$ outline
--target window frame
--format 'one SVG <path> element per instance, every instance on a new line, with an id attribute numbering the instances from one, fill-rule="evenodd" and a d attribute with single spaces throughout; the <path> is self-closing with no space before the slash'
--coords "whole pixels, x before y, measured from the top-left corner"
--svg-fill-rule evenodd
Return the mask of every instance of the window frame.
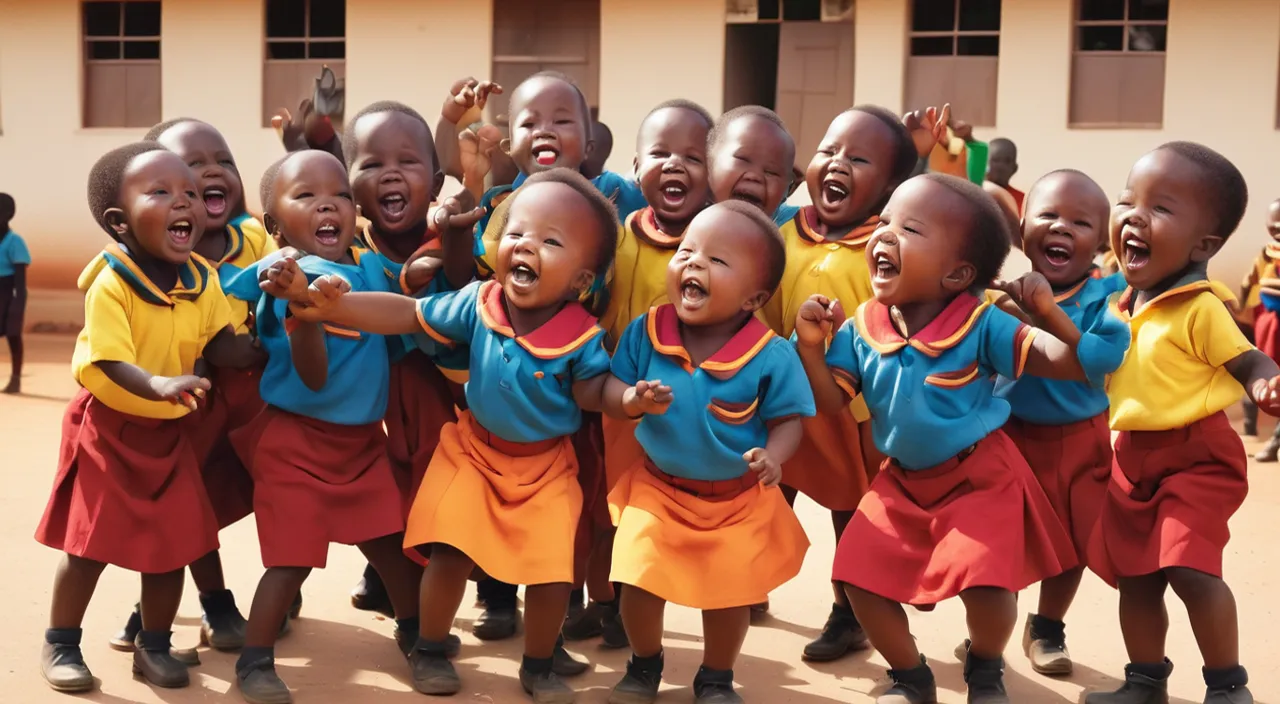
<path id="1" fill-rule="evenodd" d="M 1000 13 L 999 26 L 995 29 L 962 29 L 962 0 L 951 0 L 953 12 L 952 25 L 949 30 L 916 30 L 915 2 L 907 3 L 907 41 L 903 59 L 904 67 L 902 80 L 905 109 L 924 107 L 917 102 L 930 104 L 950 101 L 956 116 L 977 127 L 995 127 L 998 120 L 1000 81 L 999 77 L 1000 45 L 1004 17 L 1003 4 L 1006 0 L 997 0 Z M 960 40 L 966 37 L 988 37 L 996 40 L 996 54 L 958 54 Z M 947 54 L 915 54 L 912 46 L 916 38 L 948 38 L 951 42 L 951 52 Z"/>
<path id="2" fill-rule="evenodd" d="M 80 0 L 78 13 L 81 57 L 81 128 L 93 130 L 104 129 L 134 129 L 148 127 L 160 121 L 162 116 L 163 94 L 163 1 L 159 0 Z M 102 124 L 92 124 L 99 121 L 90 119 L 90 100 L 91 70 L 92 66 L 155 67 L 160 70 L 156 85 L 156 89 L 160 102 L 160 113 L 153 119 L 138 120 L 143 124 L 110 125 Z M 150 2 L 158 8 L 160 23 L 160 33 L 155 35 L 127 35 L 126 20 L 126 8 L 130 3 Z M 119 11 L 117 35 L 98 35 L 89 33 L 87 13 L 90 5 L 101 5 L 116 4 Z M 157 58 L 126 58 L 125 46 L 131 43 L 154 43 L 157 48 Z M 93 58 L 91 48 L 92 43 L 115 42 L 120 50 L 115 58 Z"/>
<path id="3" fill-rule="evenodd" d="M 1085 20 L 1081 18 L 1084 7 L 1082 0 L 1072 0 L 1072 21 L 1070 25 L 1070 76 L 1068 84 L 1068 104 L 1067 125 L 1068 129 L 1092 130 L 1096 129 L 1149 130 L 1163 129 L 1164 110 L 1163 105 L 1167 88 L 1167 72 L 1161 86 L 1161 119 L 1157 122 L 1091 121 L 1077 121 L 1073 116 L 1075 109 L 1074 93 L 1076 92 L 1077 64 L 1081 57 L 1162 57 L 1167 71 L 1169 15 L 1162 20 L 1130 19 L 1131 8 L 1135 0 L 1124 0 L 1123 18 L 1104 20 Z M 1080 48 L 1080 35 L 1082 27 L 1121 27 L 1123 43 L 1121 50 L 1086 50 Z M 1158 51 L 1134 51 L 1130 49 L 1130 28 L 1136 26 L 1161 26 L 1165 28 L 1165 48 Z M 1280 109 L 1276 119 L 1280 126 Z M 1167 6 L 1172 3 L 1166 0 Z"/>
<path id="4" fill-rule="evenodd" d="M 271 0 L 264 0 L 262 4 L 263 21 L 262 62 L 263 79 L 262 98 L 263 127 L 270 128 L 272 117 L 283 107 L 291 112 L 297 109 L 297 102 L 286 99 L 282 101 L 267 93 L 274 85 L 267 78 L 273 66 L 280 67 L 290 66 L 310 70 L 318 76 L 322 68 L 326 66 L 333 70 L 341 82 L 345 84 L 348 41 L 348 21 L 349 0 L 340 0 L 343 7 L 343 30 L 340 36 L 312 36 L 312 13 L 315 0 L 303 0 L 303 32 L 300 36 L 274 37 L 270 34 L 269 16 Z M 303 54 L 302 58 L 272 58 L 271 53 L 272 44 L 303 44 Z M 342 43 L 342 58 L 312 57 L 312 44 L 331 44 Z M 287 104 L 274 104 L 282 102 Z"/>
<path id="5" fill-rule="evenodd" d="M 954 9 L 953 16 L 953 27 L 949 30 L 918 30 L 914 29 L 915 15 L 913 10 L 908 26 L 908 57 L 947 56 L 955 57 L 964 56 L 978 56 L 999 58 L 999 40 L 1001 36 L 1001 29 L 989 30 L 960 30 L 961 18 L 961 4 L 964 0 L 951 0 Z M 959 39 L 963 37 L 994 37 L 997 41 L 997 51 L 996 55 L 982 54 L 958 54 Z M 951 54 L 914 54 L 912 47 L 913 40 L 918 38 L 950 38 L 952 42 Z M 996 0 L 1000 3 L 1001 15 L 1001 24 L 1003 19 L 1003 0 Z"/>

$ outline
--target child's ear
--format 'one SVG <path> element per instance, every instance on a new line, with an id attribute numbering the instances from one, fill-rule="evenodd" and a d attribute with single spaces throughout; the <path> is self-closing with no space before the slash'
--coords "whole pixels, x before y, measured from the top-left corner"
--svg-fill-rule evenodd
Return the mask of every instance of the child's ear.
<path id="1" fill-rule="evenodd" d="M 976 269 L 971 263 L 965 262 L 960 262 L 955 269 L 944 276 L 943 283 L 944 287 L 949 291 L 953 293 L 960 293 L 967 290 L 972 287 L 976 277 Z"/>
<path id="2" fill-rule="evenodd" d="M 280 230 L 278 223 L 273 216 L 264 212 L 262 220 L 264 228 L 275 242 L 278 248 L 283 248 L 288 245 Z"/>
<path id="3" fill-rule="evenodd" d="M 499 149 L 510 158 L 511 154 L 512 142 L 510 138 L 503 138 L 499 143 Z"/>
<path id="4" fill-rule="evenodd" d="M 1191 255 L 1191 262 L 1204 263 L 1217 254 L 1225 242 L 1224 238 L 1212 235 L 1203 237 L 1192 250 Z"/>
<path id="5" fill-rule="evenodd" d="M 435 202 L 438 198 L 445 182 L 445 173 L 437 167 L 433 175 L 433 181 L 431 193 L 431 202 Z"/>
<path id="6" fill-rule="evenodd" d="M 586 295 L 591 289 L 594 284 L 596 276 L 594 271 L 586 269 L 581 269 L 575 276 L 572 282 L 572 286 L 573 290 L 577 291 L 580 298 Z"/>
<path id="7" fill-rule="evenodd" d="M 742 306 L 742 310 L 753 313 L 765 306 L 772 296 L 772 292 L 765 290 L 761 290 L 756 292 L 744 301 Z"/>
<path id="8" fill-rule="evenodd" d="M 118 208 L 108 208 L 103 215 L 103 219 L 115 234 L 118 239 L 128 232 L 129 228 L 125 215 L 122 209 Z"/>
<path id="9" fill-rule="evenodd" d="M 633 157 L 633 172 L 636 181 L 638 181 L 639 175 L 638 169 L 639 167 L 639 154 Z"/>

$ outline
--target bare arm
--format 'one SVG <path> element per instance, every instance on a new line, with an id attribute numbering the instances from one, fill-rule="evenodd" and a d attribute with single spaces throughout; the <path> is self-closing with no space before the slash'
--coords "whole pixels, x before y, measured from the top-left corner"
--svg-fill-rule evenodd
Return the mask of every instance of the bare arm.
<path id="1" fill-rule="evenodd" d="M 309 390 L 318 391 L 327 384 L 328 360 L 325 342 L 325 333 L 321 325 L 317 323 L 298 322 L 295 326 L 291 325 L 288 333 L 292 361 L 299 376 Z"/>
<path id="2" fill-rule="evenodd" d="M 612 417 L 633 420 L 637 420 L 648 414 L 659 415 L 665 413 L 673 399 L 671 388 L 661 384 L 660 380 L 642 380 L 633 386 L 608 373 L 602 393 L 602 411 Z"/>
<path id="3" fill-rule="evenodd" d="M 798 448 L 803 435 L 803 427 L 800 417 L 793 417 L 774 424 L 769 429 L 766 450 L 772 458 L 780 464 L 784 464 L 793 457 Z"/>
<path id="4" fill-rule="evenodd" d="M 1274 361 L 1261 351 L 1254 349 L 1240 354 L 1225 365 L 1226 370 L 1244 387 L 1250 399 L 1255 401 L 1260 406 L 1266 405 L 1266 399 L 1270 394 L 1268 387 L 1270 381 L 1280 376 L 1280 369 Z"/>
<path id="5" fill-rule="evenodd" d="M 1025 373 L 1044 378 L 1088 382 L 1087 377 L 1078 357 L 1078 347 L 1081 337 L 1081 332 L 1056 302 L 1050 285 L 1042 275 L 1032 272 L 1010 282 L 999 282 L 995 284 L 1031 315 L 1038 325 L 1026 362 Z"/>
<path id="6" fill-rule="evenodd" d="M 812 345 L 802 342 L 796 347 L 812 388 L 817 409 L 824 414 L 837 414 L 850 400 L 847 393 L 837 383 L 827 364 L 823 348 L 819 345 Z"/>
<path id="7" fill-rule="evenodd" d="M 196 397 L 202 397 L 210 387 L 210 382 L 202 377 L 191 375 L 168 377 L 154 375 L 138 366 L 131 363 L 116 361 L 101 361 L 95 363 L 108 379 L 127 392 L 144 399 L 152 401 L 161 401 L 165 400 L 184 405 L 194 410 L 196 406 Z"/>
<path id="8" fill-rule="evenodd" d="M 459 180 L 463 179 L 463 172 L 458 144 L 458 138 L 461 131 L 465 129 L 449 119 L 448 115 L 442 114 L 437 124 L 435 132 L 437 157 L 439 161 L 439 168 L 447 175 Z"/>
<path id="9" fill-rule="evenodd" d="M 318 307 L 291 306 L 291 311 L 298 320 L 309 322 L 330 322 L 372 334 L 385 335 L 411 334 L 422 330 L 418 317 L 417 302 L 413 299 L 399 294 L 378 292 L 357 292 L 339 296 Z"/>
<path id="10" fill-rule="evenodd" d="M 582 410 L 592 412 L 600 412 L 603 408 L 603 399 L 608 381 L 614 377 L 607 372 L 591 378 L 574 382 L 572 386 L 572 391 L 575 402 Z"/>
<path id="11" fill-rule="evenodd" d="M 13 285 L 14 301 L 20 304 L 25 302 L 27 297 L 27 290 L 26 277 L 28 265 L 24 264 L 16 264 L 14 267 L 14 281 Z"/>
<path id="12" fill-rule="evenodd" d="M 221 331 L 208 342 L 203 350 L 202 357 L 211 364 L 218 367 L 241 369 L 262 364 L 266 359 L 265 355 L 249 334 L 240 335 L 235 333 L 233 328 L 229 326 Z"/>

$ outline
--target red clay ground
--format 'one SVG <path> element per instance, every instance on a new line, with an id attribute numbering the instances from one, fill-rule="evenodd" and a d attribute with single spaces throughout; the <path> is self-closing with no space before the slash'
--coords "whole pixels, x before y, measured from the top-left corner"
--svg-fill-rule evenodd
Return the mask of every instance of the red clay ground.
<path id="1" fill-rule="evenodd" d="M 31 539 L 47 498 L 56 457 L 61 414 L 75 387 L 67 370 L 72 338 L 33 336 L 23 398 L 0 397 L 0 467 L 8 484 L 0 497 L 0 540 L 8 563 L 0 593 L 10 636 L 0 641 L 0 702 L 68 702 L 71 698 L 47 690 L 37 668 L 56 554 Z M 291 635 L 278 646 L 280 672 L 294 689 L 298 704 L 332 704 L 340 702 L 424 702 L 408 685 L 405 666 L 390 638 L 391 623 L 350 608 L 347 595 L 364 562 L 354 548 L 333 547 L 328 569 L 315 572 L 303 588 L 306 606 Z M 871 653 L 832 664 L 808 665 L 798 658 L 802 645 L 817 634 L 831 605 L 827 582 L 833 545 L 827 517 L 811 503 L 802 503 L 798 510 L 813 542 L 802 574 L 773 595 L 773 617 L 751 631 L 736 671 L 743 697 L 756 704 L 870 702 L 886 683 L 883 661 Z M 1235 537 L 1228 550 L 1226 572 L 1240 602 L 1242 654 L 1259 701 L 1280 702 L 1280 674 L 1267 657 L 1280 653 L 1280 614 L 1273 600 L 1280 574 L 1276 540 L 1280 533 L 1280 473 L 1275 465 L 1253 466 L 1251 496 L 1231 524 Z M 84 625 L 86 657 L 102 688 L 80 700 L 103 703 L 240 701 L 233 684 L 234 655 L 202 650 L 203 666 L 193 670 L 192 686 L 185 690 L 156 690 L 130 676 L 130 657 L 107 649 L 106 641 L 122 623 L 139 592 L 136 575 L 111 568 L 104 575 Z M 1077 674 L 1068 680 L 1054 681 L 1032 674 L 1015 641 L 1008 650 L 1008 683 L 1013 701 L 1040 704 L 1081 701 L 1084 692 L 1116 686 L 1126 660 L 1117 623 L 1117 595 L 1090 575 L 1068 623 Z M 455 702 L 526 702 L 515 679 L 520 650 L 519 640 L 483 645 L 469 635 L 470 620 L 477 615 L 468 598 L 457 624 L 465 645 L 458 665 L 466 686 Z M 950 654 L 965 630 L 960 603 L 952 601 L 930 614 L 912 614 L 913 628 L 938 677 L 942 703 L 964 703 L 962 668 Z M 668 611 L 666 684 L 660 702 L 692 701 L 690 683 L 699 663 L 700 622 L 695 611 L 673 607 Z M 1199 657 L 1181 604 L 1171 599 L 1170 657 L 1178 664 L 1170 685 L 1175 703 L 1200 702 L 1203 696 Z M 228 579 L 245 612 L 261 569 L 252 520 L 237 524 L 221 535 Z M 603 702 L 625 665 L 626 653 L 601 651 L 591 643 L 572 647 L 595 664 L 594 671 L 574 681 L 583 703 Z M 174 633 L 177 645 L 196 643 L 199 610 L 193 589 L 189 585 Z M 8 377 L 7 358 L 0 357 L 0 377 Z M 1025 594 L 1024 607 L 1034 603 L 1035 589 Z"/>

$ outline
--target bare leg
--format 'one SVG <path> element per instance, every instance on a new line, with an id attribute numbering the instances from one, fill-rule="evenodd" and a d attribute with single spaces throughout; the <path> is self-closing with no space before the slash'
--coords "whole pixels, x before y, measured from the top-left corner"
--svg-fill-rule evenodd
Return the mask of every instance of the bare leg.
<path id="1" fill-rule="evenodd" d="M 551 583 L 527 586 L 525 594 L 525 656 L 529 658 L 550 658 L 554 653 L 564 619 L 572 586 L 570 583 Z"/>
<path id="2" fill-rule="evenodd" d="M 1191 625 L 1204 661 L 1204 667 L 1211 670 L 1230 668 L 1239 665 L 1239 649 L 1238 618 L 1236 604 L 1232 591 L 1223 579 L 1189 568 L 1171 568 L 1164 571 L 1169 584 L 1186 606 Z"/>
<path id="3" fill-rule="evenodd" d="M 311 567 L 271 567 L 266 570 L 261 578 L 253 599 L 246 634 L 246 648 L 273 648 L 282 624 L 299 589 L 311 571 Z"/>
<path id="4" fill-rule="evenodd" d="M 464 595 L 468 578 L 475 563 L 463 553 L 448 545 L 434 544 L 428 564 L 423 572 L 419 597 L 420 635 L 423 640 L 442 644 L 448 636 Z"/>
<path id="5" fill-rule="evenodd" d="M 662 651 L 662 638 L 664 626 L 665 601 L 655 595 L 631 585 L 624 585 L 620 612 L 635 655 L 644 658 L 655 656 Z"/>
<path id="6" fill-rule="evenodd" d="M 142 586 L 141 609 L 143 631 L 157 632 L 170 631 L 178 610 L 182 594 L 185 570 L 181 569 L 161 574 L 143 574 L 141 578 Z"/>
<path id="7" fill-rule="evenodd" d="M 1137 577 L 1119 578 L 1120 606 L 1120 623 L 1128 655 L 1132 663 L 1163 663 L 1166 653 L 1166 640 L 1168 628 L 1168 617 L 1164 596 L 1168 582 L 1163 572 Z"/>
<path id="8" fill-rule="evenodd" d="M 6 337 L 10 352 L 11 360 L 11 378 L 4 390 L 5 393 L 20 393 L 22 371 L 24 360 L 24 349 L 23 340 L 20 335 Z"/>
<path id="9" fill-rule="evenodd" d="M 1065 621 L 1066 614 L 1075 597 L 1081 583 L 1085 567 L 1081 566 L 1045 580 L 1041 583 L 1038 610 L 1038 615 L 1056 621 Z"/>
<path id="10" fill-rule="evenodd" d="M 750 607 L 736 607 L 727 609 L 711 610 L 703 610 L 702 617 L 704 636 L 704 648 L 703 667 L 714 670 L 732 670 L 746 637 L 750 623 Z"/>
<path id="11" fill-rule="evenodd" d="M 921 664 L 920 654 L 911 635 L 909 623 L 903 606 L 899 603 L 850 585 L 845 585 L 845 590 L 856 616 L 867 634 L 870 641 L 894 670 L 909 670 L 917 667 Z"/>
<path id="12" fill-rule="evenodd" d="M 86 611 L 105 564 L 70 555 L 65 554 L 56 571 L 52 595 L 49 628 L 59 629 L 80 628 Z"/>
<path id="13" fill-rule="evenodd" d="M 402 549 L 403 533 L 396 533 L 363 543 L 358 547 L 378 572 L 385 586 L 397 619 L 413 618 L 418 616 L 419 612 L 420 585 L 422 580 L 423 569 L 407 557 Z"/>
<path id="14" fill-rule="evenodd" d="M 979 587 L 961 591 L 960 596 L 966 607 L 966 618 L 970 634 L 970 653 L 985 659 L 992 660 L 1000 658 L 1013 632 L 1017 618 L 1017 602 L 1014 593 L 1004 589 L 989 587 Z"/>
<path id="15" fill-rule="evenodd" d="M 201 594 L 208 594 L 222 591 L 226 589 L 225 581 L 219 551 L 214 550 L 192 563 L 189 567 L 193 581 Z"/>

